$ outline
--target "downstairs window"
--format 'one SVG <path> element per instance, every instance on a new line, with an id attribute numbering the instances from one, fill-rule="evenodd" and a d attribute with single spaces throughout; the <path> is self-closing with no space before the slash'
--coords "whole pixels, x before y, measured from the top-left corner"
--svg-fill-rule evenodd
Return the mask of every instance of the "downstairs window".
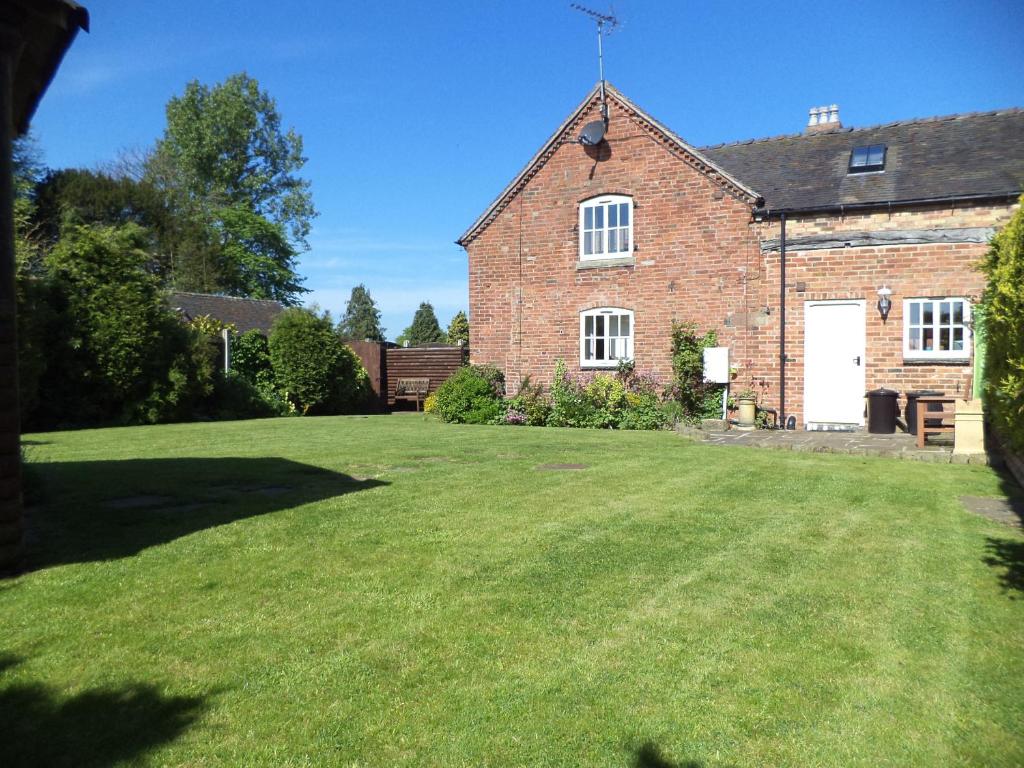
<path id="1" fill-rule="evenodd" d="M 580 330 L 581 346 L 580 363 L 582 367 L 616 367 L 620 361 L 632 360 L 633 354 L 633 312 L 625 309 L 605 307 L 588 310 L 580 313 Z"/>
<path id="2" fill-rule="evenodd" d="M 920 298 L 904 300 L 904 358 L 914 360 L 941 360 L 945 359 L 960 360 L 970 358 L 970 302 L 964 298 Z"/>

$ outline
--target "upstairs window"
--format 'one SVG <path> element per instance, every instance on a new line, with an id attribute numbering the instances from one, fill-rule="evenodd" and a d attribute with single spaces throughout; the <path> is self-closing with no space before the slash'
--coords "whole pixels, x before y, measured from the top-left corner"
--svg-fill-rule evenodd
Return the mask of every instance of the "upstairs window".
<path id="1" fill-rule="evenodd" d="M 884 170 L 887 146 L 883 144 L 855 147 L 851 152 L 848 170 L 849 173 L 875 172 Z"/>
<path id="2" fill-rule="evenodd" d="M 630 254 L 632 250 L 632 199 L 625 196 L 612 195 L 595 198 L 584 202 L 580 205 L 580 260 L 621 257 Z"/>
<path id="3" fill-rule="evenodd" d="M 582 367 L 616 367 L 620 361 L 632 360 L 633 353 L 633 311 L 607 307 L 588 310 L 580 313 L 580 326 L 581 348 L 580 363 Z"/>
<path id="4" fill-rule="evenodd" d="M 904 300 L 904 358 L 922 360 L 942 359 L 965 360 L 970 358 L 970 302 L 965 298 L 917 299 Z"/>

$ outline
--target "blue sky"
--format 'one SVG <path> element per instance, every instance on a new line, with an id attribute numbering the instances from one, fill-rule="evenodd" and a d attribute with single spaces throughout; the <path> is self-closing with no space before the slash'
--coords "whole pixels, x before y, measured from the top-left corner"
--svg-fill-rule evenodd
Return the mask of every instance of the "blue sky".
<path id="1" fill-rule="evenodd" d="M 34 130 L 50 167 L 95 167 L 126 149 L 149 147 L 163 131 L 165 103 L 193 78 L 211 84 L 244 69 L 276 98 L 285 123 L 303 135 L 318 216 L 300 267 L 312 300 L 340 315 L 353 285 L 364 282 L 378 302 L 390 339 L 401 333 L 421 300 L 432 300 L 442 324 L 468 303 L 465 254 L 454 242 L 598 80 L 593 25 L 561 1 L 308 2 L 304 0 L 178 0 L 174 3 L 133 0 L 83 0 L 91 12 L 92 33 L 78 38 L 35 118 Z M 811 106 L 838 103 L 844 124 L 857 126 L 956 112 L 1024 105 L 1024 4 L 1016 0 L 965 2 L 812 2 L 746 3 L 619 0 L 613 6 L 625 25 L 606 42 L 606 75 L 626 95 L 693 144 L 700 145 L 800 131 Z"/>

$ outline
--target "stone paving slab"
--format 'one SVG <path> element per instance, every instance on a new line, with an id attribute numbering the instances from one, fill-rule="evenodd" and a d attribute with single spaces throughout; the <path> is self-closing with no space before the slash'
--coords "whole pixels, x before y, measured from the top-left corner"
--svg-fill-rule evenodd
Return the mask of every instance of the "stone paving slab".
<path id="1" fill-rule="evenodd" d="M 968 511 L 1020 529 L 1024 527 L 1024 500 L 1020 499 L 996 498 L 969 496 L 961 496 L 960 501 Z"/>
<path id="2" fill-rule="evenodd" d="M 952 451 L 952 441 L 938 442 L 933 439 L 923 448 L 917 448 L 915 435 L 900 433 L 888 435 L 871 434 L 865 431 L 848 432 L 761 430 L 748 431 L 731 430 L 719 432 L 705 431 L 699 433 L 699 437 L 709 444 L 745 446 L 805 452 L 876 456 L 940 463 L 981 464 L 991 463 L 986 454 L 968 455 L 954 455 Z"/>

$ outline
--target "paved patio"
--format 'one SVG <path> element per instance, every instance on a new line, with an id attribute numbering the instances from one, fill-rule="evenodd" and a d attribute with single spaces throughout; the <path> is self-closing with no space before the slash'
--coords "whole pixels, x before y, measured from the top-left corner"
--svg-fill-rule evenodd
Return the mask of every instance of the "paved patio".
<path id="1" fill-rule="evenodd" d="M 953 454 L 952 437 L 941 436 L 931 437 L 925 448 L 917 448 L 915 435 L 899 432 L 889 435 L 870 434 L 866 431 L 845 432 L 764 430 L 742 431 L 734 429 L 726 431 L 707 431 L 696 429 L 686 431 L 693 437 L 717 445 L 728 445 L 823 453 L 879 456 L 939 463 L 974 464 L 990 464 L 990 457 L 984 454 L 970 455 Z"/>

